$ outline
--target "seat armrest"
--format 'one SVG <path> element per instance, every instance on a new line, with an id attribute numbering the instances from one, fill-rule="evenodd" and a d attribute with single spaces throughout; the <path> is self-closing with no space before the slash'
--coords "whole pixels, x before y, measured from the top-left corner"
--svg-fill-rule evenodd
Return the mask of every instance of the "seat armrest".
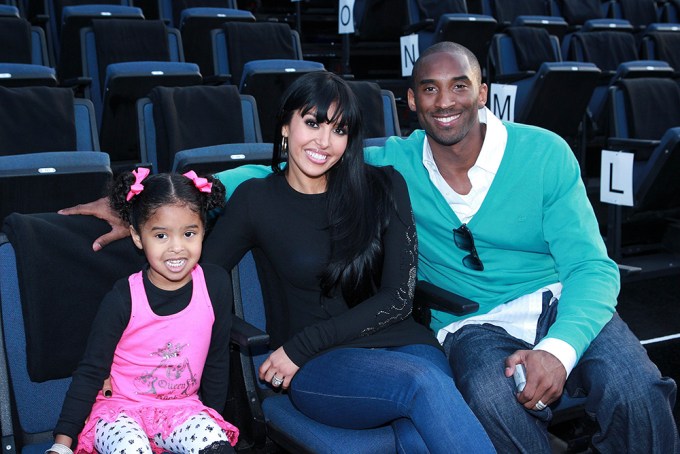
<path id="1" fill-rule="evenodd" d="M 416 285 L 414 301 L 418 304 L 424 307 L 453 314 L 458 316 L 465 315 L 476 312 L 479 308 L 479 304 L 462 296 L 446 290 L 425 281 L 419 280 Z"/>
<path id="2" fill-rule="evenodd" d="M 231 74 L 215 74 L 217 75 L 204 76 L 203 81 L 203 85 L 218 85 L 229 84 L 231 81 Z"/>
<path id="3" fill-rule="evenodd" d="M 85 88 L 90 86 L 92 83 L 92 78 L 83 76 L 67 79 L 60 82 L 60 86 L 73 89 L 74 93 L 79 94 L 84 92 Z"/>
<path id="4" fill-rule="evenodd" d="M 503 84 L 511 84 L 515 82 L 533 77 L 537 73 L 534 71 L 521 71 L 523 72 L 500 74 L 495 75 L 495 82 Z"/>
<path id="5" fill-rule="evenodd" d="M 428 31 L 433 32 L 435 27 L 434 19 L 430 18 L 426 18 L 428 19 L 414 23 L 408 25 L 403 28 L 403 34 L 407 35 L 419 32 L 424 30 Z"/>
<path id="6" fill-rule="evenodd" d="M 653 149 L 660 144 L 660 140 L 643 139 L 621 138 L 613 137 L 607 138 L 607 144 L 609 148 L 618 148 L 630 150 L 633 149 Z"/>
<path id="7" fill-rule="evenodd" d="M 242 347 L 266 346 L 270 343 L 270 338 L 268 334 L 264 332 L 240 318 L 235 316 L 233 319 L 232 327 L 230 337 L 233 342 Z"/>

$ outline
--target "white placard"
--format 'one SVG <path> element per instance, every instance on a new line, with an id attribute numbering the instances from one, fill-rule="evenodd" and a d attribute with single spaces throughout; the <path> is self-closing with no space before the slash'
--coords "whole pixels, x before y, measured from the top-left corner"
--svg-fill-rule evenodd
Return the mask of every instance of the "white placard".
<path id="1" fill-rule="evenodd" d="M 353 11 L 355 0 L 339 0 L 338 19 L 338 34 L 351 34 L 355 32 L 354 28 Z"/>
<path id="2" fill-rule="evenodd" d="M 514 122 L 514 115 L 517 86 L 508 84 L 500 84 L 492 83 L 490 90 L 490 109 L 494 114 L 494 115 L 503 120 Z"/>
<path id="3" fill-rule="evenodd" d="M 617 205 L 633 206 L 633 172 L 634 154 L 630 153 L 606 150 L 602 150 L 601 165 L 600 201 Z"/>
<path id="4" fill-rule="evenodd" d="M 419 56 L 419 52 L 418 35 L 414 34 L 403 36 L 400 39 L 402 76 L 407 77 L 411 75 L 415 62 Z"/>

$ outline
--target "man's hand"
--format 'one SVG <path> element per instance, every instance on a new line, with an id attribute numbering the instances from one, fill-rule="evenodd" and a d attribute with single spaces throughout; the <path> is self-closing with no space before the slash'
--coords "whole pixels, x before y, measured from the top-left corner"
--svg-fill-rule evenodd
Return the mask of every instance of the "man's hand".
<path id="1" fill-rule="evenodd" d="M 72 207 L 63 209 L 58 211 L 59 214 L 66 215 L 89 215 L 94 216 L 107 222 L 111 227 L 111 232 L 101 236 L 94 241 L 92 248 L 94 251 L 98 251 L 112 242 L 126 237 L 130 235 L 128 224 L 122 221 L 117 214 L 110 207 L 108 200 L 109 199 L 105 197 L 92 202 L 78 205 Z"/>
<path id="2" fill-rule="evenodd" d="M 288 356 L 284 351 L 283 347 L 279 347 L 265 360 L 259 369 L 259 375 L 260 379 L 271 383 L 275 376 L 279 379 L 283 380 L 282 384 L 276 385 L 276 382 L 271 385 L 275 387 L 281 386 L 287 390 L 293 377 L 298 372 L 299 368 Z"/>
<path id="3" fill-rule="evenodd" d="M 523 391 L 517 394 L 518 401 L 523 404 L 525 408 L 532 410 L 542 410 L 541 405 L 535 407 L 540 400 L 546 407 L 561 397 L 566 379 L 566 371 L 563 365 L 554 355 L 542 350 L 518 350 L 507 358 L 505 362 L 505 377 L 511 377 L 517 364 L 524 364 L 526 371 L 526 385 Z"/>

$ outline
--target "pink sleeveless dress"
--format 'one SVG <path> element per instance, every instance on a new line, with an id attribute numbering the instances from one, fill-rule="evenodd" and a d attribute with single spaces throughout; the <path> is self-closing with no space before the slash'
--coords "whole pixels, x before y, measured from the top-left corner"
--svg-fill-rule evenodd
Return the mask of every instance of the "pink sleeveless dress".
<path id="1" fill-rule="evenodd" d="M 236 444 L 239 429 L 224 420 L 218 412 L 202 404 L 197 395 L 210 343 L 211 328 L 214 322 L 214 314 L 202 270 L 197 264 L 192 272 L 193 292 L 189 305 L 178 313 L 167 316 L 158 316 L 151 309 L 144 289 L 142 271 L 129 277 L 132 300 L 131 317 L 115 351 L 111 372 L 112 397 L 106 398 L 99 392 L 87 423 L 79 436 L 77 454 L 95 452 L 94 445 L 95 425 L 101 419 L 111 423 L 122 413 L 135 420 L 149 436 L 151 445 L 155 452 L 163 451 L 153 444 L 153 437 L 160 433 L 163 438 L 167 438 L 175 428 L 192 416 L 202 412 L 209 414 L 226 433 L 232 446 Z"/>

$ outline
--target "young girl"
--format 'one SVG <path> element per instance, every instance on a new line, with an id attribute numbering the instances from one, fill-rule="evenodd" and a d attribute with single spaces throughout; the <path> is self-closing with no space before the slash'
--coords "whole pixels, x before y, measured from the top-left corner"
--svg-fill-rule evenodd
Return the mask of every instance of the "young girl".
<path id="1" fill-rule="evenodd" d="M 95 318 L 84 357 L 74 374 L 55 431 L 55 443 L 49 451 L 59 454 L 70 454 L 74 439 L 78 434 L 77 453 L 116 453 L 140 454 L 164 451 L 175 453 L 231 453 L 238 436 L 238 429 L 224 420 L 217 411 L 224 409 L 227 395 L 232 296 L 228 274 L 215 265 L 197 265 L 202 251 L 207 211 L 224 205 L 225 195 L 223 184 L 212 178 L 200 178 L 194 173 L 149 175 L 149 169 L 141 168 L 122 175 L 115 182 L 110 199 L 112 208 L 129 223 L 133 242 L 146 256 L 149 266 L 128 278 L 118 281 L 104 299 Z M 108 398 L 99 392 L 104 381 L 110 375 L 113 394 Z"/>

